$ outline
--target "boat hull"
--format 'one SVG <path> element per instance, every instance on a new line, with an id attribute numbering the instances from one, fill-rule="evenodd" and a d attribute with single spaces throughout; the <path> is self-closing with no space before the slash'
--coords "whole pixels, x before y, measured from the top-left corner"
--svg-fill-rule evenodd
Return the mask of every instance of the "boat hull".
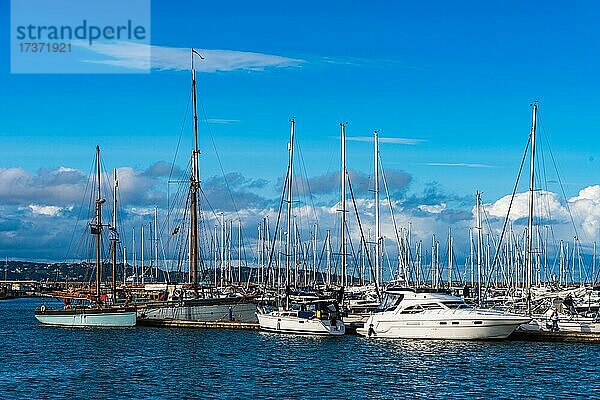
<path id="1" fill-rule="evenodd" d="M 418 320 L 414 319 L 398 320 L 379 320 L 371 318 L 365 323 L 363 328 L 356 329 L 358 334 L 368 337 L 398 339 L 435 339 L 458 340 L 484 340 L 505 339 L 520 325 L 529 321 L 529 319 L 519 317 L 486 319 L 481 317 L 469 319 L 460 319 L 456 318 L 449 320 L 442 319 L 436 320 Z"/>
<path id="2" fill-rule="evenodd" d="M 176 301 L 172 302 L 149 303 L 139 308 L 138 313 L 138 319 L 151 321 L 175 320 L 217 322 L 218 321 L 257 322 L 256 314 L 257 308 L 253 302 L 234 298 L 224 298 L 222 299 L 209 299 L 189 300 L 181 302 Z"/>
<path id="3" fill-rule="evenodd" d="M 292 334 L 307 335 L 330 336 L 330 335 L 337 336 L 345 334 L 345 324 L 341 321 L 336 321 L 336 325 L 331 325 L 330 320 L 322 320 L 317 318 L 309 319 L 304 318 L 280 316 L 275 313 L 270 313 L 266 314 L 257 314 L 261 330 L 271 332 Z"/>
<path id="4" fill-rule="evenodd" d="M 136 325 L 136 311 L 132 308 L 123 308 L 119 309 L 82 309 L 60 310 L 36 310 L 35 315 L 36 319 L 41 323 L 45 325 L 63 326 L 70 327 L 132 327 Z"/>
<path id="5" fill-rule="evenodd" d="M 560 318 L 558 322 L 558 330 L 564 332 L 593 333 L 600 333 L 600 321 L 592 318 L 580 317 L 575 317 L 571 318 Z M 522 326 L 522 330 L 535 331 L 551 331 L 552 322 L 546 318 L 536 318 L 529 324 Z"/>

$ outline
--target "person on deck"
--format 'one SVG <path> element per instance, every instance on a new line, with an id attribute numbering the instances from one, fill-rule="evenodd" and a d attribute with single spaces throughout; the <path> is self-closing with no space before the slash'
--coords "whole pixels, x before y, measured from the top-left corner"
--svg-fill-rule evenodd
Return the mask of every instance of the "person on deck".
<path id="1" fill-rule="evenodd" d="M 552 332 L 557 332 L 559 331 L 558 322 L 559 318 L 558 313 L 556 308 L 553 308 L 553 311 L 551 315 L 552 328 L 551 329 Z"/>

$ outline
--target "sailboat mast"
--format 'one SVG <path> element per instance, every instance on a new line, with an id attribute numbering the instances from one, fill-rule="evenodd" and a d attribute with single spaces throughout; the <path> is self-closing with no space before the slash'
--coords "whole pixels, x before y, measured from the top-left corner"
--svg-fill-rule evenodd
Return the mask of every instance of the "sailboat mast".
<path id="1" fill-rule="evenodd" d="M 374 203 L 375 211 L 375 273 L 376 285 L 379 286 L 381 282 L 380 269 L 380 240 L 381 234 L 380 230 L 379 199 L 379 161 L 378 138 L 378 132 L 376 129 L 374 132 L 374 189 L 375 205 Z"/>
<path id="2" fill-rule="evenodd" d="M 194 129 L 194 149 L 192 153 L 192 173 L 190 185 L 190 207 L 191 247 L 190 251 L 192 271 L 192 284 L 196 297 L 198 293 L 198 232 L 197 199 L 199 184 L 199 166 L 198 158 L 199 154 L 198 141 L 198 123 L 197 108 L 196 85 L 196 75 L 194 65 L 194 53 L 199 54 L 192 48 L 191 61 L 192 65 L 192 95 L 193 107 Z"/>
<path id="3" fill-rule="evenodd" d="M 145 285 L 145 279 L 144 252 L 144 242 L 145 244 L 144 235 L 144 229 L 145 225 L 143 224 L 142 224 L 140 230 L 141 228 L 141 240 L 140 238 L 141 246 L 141 283 Z"/>
<path id="4" fill-rule="evenodd" d="M 341 283 L 342 287 L 346 287 L 346 229 L 346 164 L 346 142 L 345 123 L 340 123 L 341 131 L 341 195 L 341 265 L 342 276 Z"/>
<path id="5" fill-rule="evenodd" d="M 287 188 L 287 221 L 286 244 L 286 292 L 290 282 L 291 264 L 291 255 L 292 251 L 291 247 L 292 223 L 292 204 L 293 198 L 292 194 L 293 172 L 293 154 L 294 146 L 295 124 L 295 120 L 293 117 L 290 121 L 291 125 L 290 132 L 290 141 L 288 147 L 289 154 Z"/>
<path id="6" fill-rule="evenodd" d="M 481 193 L 478 191 L 476 194 L 476 202 L 477 224 L 476 228 L 477 230 L 477 264 L 478 304 L 480 306 L 482 306 L 482 240 L 481 201 Z"/>
<path id="7" fill-rule="evenodd" d="M 241 219 L 238 219 L 238 278 L 238 282 L 241 286 L 242 280 L 242 276 L 241 278 L 242 272 L 242 238 L 241 223 Z"/>
<path id="8" fill-rule="evenodd" d="M 527 301 L 528 313 L 531 314 L 531 295 L 532 273 L 532 257 L 533 235 L 534 202 L 535 178 L 535 162 L 536 140 L 537 107 L 537 105 L 535 101 L 533 104 L 531 135 L 531 146 L 530 174 L 529 197 L 529 211 L 528 230 L 527 257 L 526 286 L 527 288 Z"/>
<path id="9" fill-rule="evenodd" d="M 116 281 L 117 259 L 116 261 L 117 253 L 117 242 L 118 238 L 117 233 L 117 190 L 118 184 L 117 175 L 117 171 L 118 170 L 114 169 L 113 174 L 113 213 L 112 224 L 110 234 L 112 266 L 112 271 L 111 289 L 114 297 L 116 292 Z"/>
<path id="10" fill-rule="evenodd" d="M 159 275 L 158 262 L 159 256 L 158 235 L 158 216 L 157 207 L 155 207 L 154 210 L 154 235 L 153 239 L 154 243 L 155 272 L 155 276 L 157 282 L 158 281 Z"/>
<path id="11" fill-rule="evenodd" d="M 96 230 L 95 228 L 96 238 L 96 295 L 99 299 L 100 295 L 100 277 L 101 273 L 100 256 L 101 237 L 102 223 L 101 206 L 102 202 L 101 195 L 101 187 L 100 158 L 100 149 L 98 145 L 96 147 L 96 174 L 97 188 L 96 211 Z"/>

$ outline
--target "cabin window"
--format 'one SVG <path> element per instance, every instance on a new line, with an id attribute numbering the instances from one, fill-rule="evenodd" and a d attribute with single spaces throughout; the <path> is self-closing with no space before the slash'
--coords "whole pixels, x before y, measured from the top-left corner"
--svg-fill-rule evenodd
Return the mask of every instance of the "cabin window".
<path id="1" fill-rule="evenodd" d="M 450 309 L 467 309 L 471 307 L 461 301 L 445 301 L 447 302 L 442 302 L 442 304 Z"/>
<path id="2" fill-rule="evenodd" d="M 419 305 L 413 305 L 415 306 L 410 306 L 405 308 L 401 313 L 404 314 L 414 314 L 419 313 L 424 311 L 422 307 Z"/>
<path id="3" fill-rule="evenodd" d="M 428 310 L 442 309 L 444 308 L 440 305 L 436 303 L 426 303 L 428 304 L 423 304 L 421 305 L 423 309 Z"/>
<path id="4" fill-rule="evenodd" d="M 383 296 L 381 303 L 374 312 L 393 311 L 399 304 L 402 300 L 404 296 L 401 294 L 385 292 Z"/>
<path id="5" fill-rule="evenodd" d="M 447 325 L 447 322 L 443 321 L 438 323 L 441 325 Z"/>
<path id="6" fill-rule="evenodd" d="M 459 322 L 458 321 L 454 321 L 453 320 L 452 325 L 459 325 Z"/>
<path id="7" fill-rule="evenodd" d="M 478 325 L 482 325 L 483 323 L 483 321 L 474 321 L 473 324 Z"/>
<path id="8" fill-rule="evenodd" d="M 310 311 L 298 311 L 298 317 L 300 318 L 304 318 L 308 319 L 312 317 L 314 314 L 314 312 Z"/>

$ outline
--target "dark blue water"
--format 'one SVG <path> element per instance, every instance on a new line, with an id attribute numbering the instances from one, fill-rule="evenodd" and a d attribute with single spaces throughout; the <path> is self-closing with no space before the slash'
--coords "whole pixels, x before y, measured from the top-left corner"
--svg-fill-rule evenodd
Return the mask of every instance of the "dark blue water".
<path id="1" fill-rule="evenodd" d="M 359 337 L 321 338 L 286 336 L 239 331 L 143 328 L 117 329 L 79 329 L 46 327 L 38 324 L 32 311 L 41 301 L 34 299 L 0 301 L 0 398 L 112 398 L 295 398 L 302 399 L 325 398 L 463 398 L 467 396 L 481 398 L 600 398 L 600 345 L 516 342 L 388 341 L 365 340 Z"/>

